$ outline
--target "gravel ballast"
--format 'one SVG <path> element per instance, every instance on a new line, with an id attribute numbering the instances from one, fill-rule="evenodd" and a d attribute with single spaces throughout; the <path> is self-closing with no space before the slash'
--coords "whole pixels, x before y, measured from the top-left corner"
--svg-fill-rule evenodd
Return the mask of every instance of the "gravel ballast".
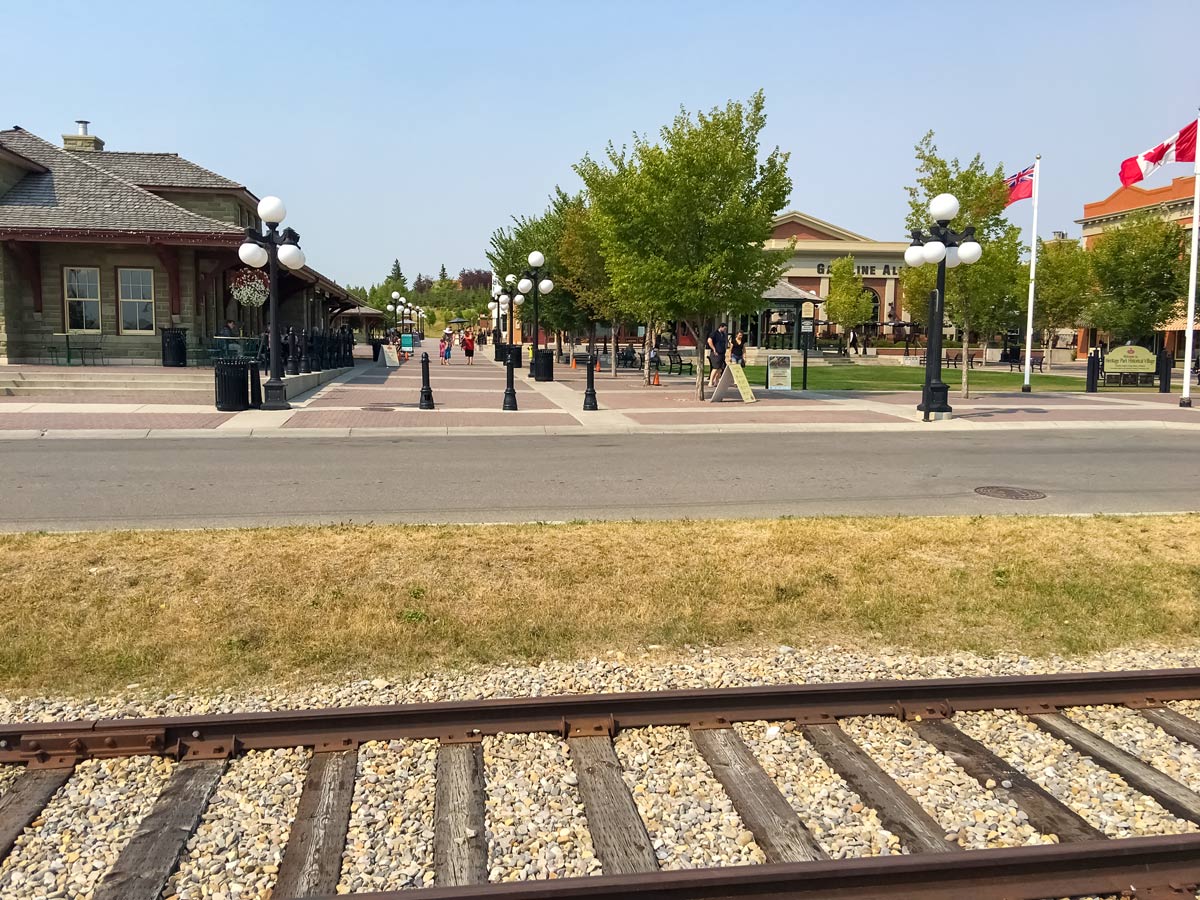
<path id="1" fill-rule="evenodd" d="M 340 892 L 377 891 L 429 886 L 433 884 L 434 805 L 437 741 L 431 740 L 367 742 L 359 748 L 356 782 L 339 885 Z"/>
<path id="2" fill-rule="evenodd" d="M 0 868 L 0 896 L 8 900 L 42 900 L 89 897 L 101 877 L 111 867 L 168 780 L 176 763 L 157 757 L 134 757 L 110 760 L 90 760 L 82 763 L 20 838 Z"/>
<path id="3" fill-rule="evenodd" d="M 300 748 L 250 752 L 230 762 L 193 837 L 188 842 L 184 858 L 164 893 L 164 900 L 267 900 L 274 886 L 306 774 L 309 754 Z"/>
<path id="4" fill-rule="evenodd" d="M 485 824 L 488 841 L 488 869 L 491 882 L 570 877 L 601 873 L 601 865 L 594 852 L 582 800 L 578 792 L 578 779 L 569 760 L 567 744 L 556 736 L 545 734 L 505 734 L 483 740 L 486 791 Z"/>

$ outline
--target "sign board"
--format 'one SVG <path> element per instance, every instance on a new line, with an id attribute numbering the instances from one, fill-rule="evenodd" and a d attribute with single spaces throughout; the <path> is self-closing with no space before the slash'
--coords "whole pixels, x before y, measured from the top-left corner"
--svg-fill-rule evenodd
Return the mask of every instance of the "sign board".
<path id="1" fill-rule="evenodd" d="M 811 301 L 805 301 L 802 305 L 802 310 L 801 314 L 804 319 L 815 319 L 815 304 Z"/>
<path id="2" fill-rule="evenodd" d="M 792 390 L 792 359 L 790 355 L 768 355 L 767 362 L 767 390 Z"/>
<path id="3" fill-rule="evenodd" d="M 801 333 L 812 333 L 814 330 L 814 326 L 812 322 L 803 322 L 801 326 Z"/>
<path id="4" fill-rule="evenodd" d="M 742 401 L 748 403 L 757 402 L 746 376 L 743 367 L 737 364 L 727 364 L 710 398 L 710 402 L 720 402 L 732 394 L 735 387 Z"/>
<path id="5" fill-rule="evenodd" d="M 1155 373 L 1157 369 L 1157 360 L 1155 355 L 1145 348 L 1134 345 L 1116 347 L 1104 357 L 1104 369 L 1106 374 L 1131 373 Z"/>
<path id="6" fill-rule="evenodd" d="M 413 338 L 413 334 L 403 334 L 401 337 L 401 349 L 403 352 L 411 354 L 414 348 Z"/>
<path id="7" fill-rule="evenodd" d="M 400 363 L 396 347 L 394 345 L 386 344 L 382 346 L 383 361 L 386 367 L 391 368 L 399 367 Z"/>

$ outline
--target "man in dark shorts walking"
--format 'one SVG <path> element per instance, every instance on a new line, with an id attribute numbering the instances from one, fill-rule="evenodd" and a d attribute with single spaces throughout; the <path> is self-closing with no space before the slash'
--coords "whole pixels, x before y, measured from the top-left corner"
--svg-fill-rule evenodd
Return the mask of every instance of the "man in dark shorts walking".
<path id="1" fill-rule="evenodd" d="M 726 365 L 726 355 L 728 340 L 726 323 L 722 323 L 712 332 L 707 341 L 709 353 L 709 361 L 711 369 L 710 386 L 716 385 Z"/>

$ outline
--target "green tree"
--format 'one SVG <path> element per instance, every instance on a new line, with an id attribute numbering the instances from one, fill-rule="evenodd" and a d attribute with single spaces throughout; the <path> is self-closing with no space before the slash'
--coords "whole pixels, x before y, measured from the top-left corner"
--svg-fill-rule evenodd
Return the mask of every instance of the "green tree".
<path id="1" fill-rule="evenodd" d="M 438 280 L 441 282 L 446 282 L 450 280 L 447 271 L 446 266 L 442 264 L 439 270 Z"/>
<path id="2" fill-rule="evenodd" d="M 568 294 L 574 297 L 579 318 L 588 324 L 590 340 L 594 343 L 596 323 L 606 321 L 613 323 L 615 336 L 617 326 L 622 320 L 621 312 L 614 300 L 595 214 L 582 193 L 569 198 L 563 210 L 563 220 L 557 255 L 561 263 L 561 280 Z M 617 352 L 615 346 L 611 359 L 611 376 L 617 377 Z M 649 354 L 645 357 L 644 381 L 649 382 Z"/>
<path id="3" fill-rule="evenodd" d="M 870 320 L 874 312 L 874 296 L 864 288 L 863 279 L 856 269 L 853 255 L 848 255 L 832 262 L 829 268 L 830 278 L 828 293 L 824 306 L 825 317 L 846 330 L 857 327 Z"/>
<path id="4" fill-rule="evenodd" d="M 1058 330 L 1079 324 L 1086 308 L 1093 298 L 1095 288 L 1089 255 L 1077 241 L 1058 240 L 1047 243 L 1039 239 L 1034 305 L 1035 327 L 1042 332 L 1048 332 L 1051 340 Z M 1051 367 L 1051 353 L 1046 353 L 1045 358 L 1046 367 Z"/>
<path id="5" fill-rule="evenodd" d="M 1027 268 L 1021 261 L 1020 230 L 1003 217 L 1007 199 L 1003 165 L 988 169 L 978 153 L 965 167 L 956 159 L 947 160 L 939 155 L 930 130 L 916 146 L 916 184 L 908 187 L 910 210 L 905 222 L 908 230 L 929 228 L 928 203 L 935 195 L 951 193 L 960 201 L 960 214 L 950 225 L 956 231 L 972 224 L 984 253 L 978 263 L 947 269 L 945 305 L 946 317 L 956 326 L 963 338 L 962 397 L 969 397 L 969 356 L 972 330 L 982 335 L 984 354 L 991 335 L 1020 323 L 1023 297 L 1027 295 Z M 923 322 L 927 317 L 927 299 L 935 284 L 937 266 L 929 265 L 901 270 L 901 282 L 911 318 Z"/>
<path id="6" fill-rule="evenodd" d="M 678 321 L 694 336 L 701 354 L 709 326 L 719 314 L 751 312 L 760 307 L 762 293 L 776 282 L 785 265 L 787 251 L 764 252 L 773 218 L 791 193 L 786 154 L 777 147 L 760 160 L 760 135 L 766 123 L 764 94 L 760 89 L 746 104 L 735 101 L 693 117 L 684 110 L 660 132 L 660 144 L 635 134 L 631 152 L 608 145 L 605 164 L 586 156 L 575 168 L 586 186 L 595 215 L 614 299 L 625 314 L 637 320 Z M 697 366 L 696 396 L 704 399 L 703 366 Z"/>
<path id="7" fill-rule="evenodd" d="M 398 259 L 395 259 L 387 280 L 402 286 L 405 291 L 407 288 L 407 282 L 400 265 Z"/>
<path id="8" fill-rule="evenodd" d="M 1182 295 L 1186 289 L 1188 252 L 1186 232 L 1176 223 L 1162 219 L 1148 211 L 1130 217 L 1120 226 L 1101 235 L 1089 252 L 1097 288 L 1094 300 L 1086 314 L 1089 324 L 1109 332 L 1116 341 L 1151 339 L 1154 332 L 1179 313 Z"/>

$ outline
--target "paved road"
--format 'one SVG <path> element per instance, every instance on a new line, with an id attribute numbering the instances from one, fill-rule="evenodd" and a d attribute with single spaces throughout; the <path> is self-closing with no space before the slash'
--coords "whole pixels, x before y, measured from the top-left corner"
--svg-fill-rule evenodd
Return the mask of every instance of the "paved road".
<path id="1" fill-rule="evenodd" d="M 923 514 L 1145 512 L 1200 510 L 1199 439 L 1194 433 L 1145 430 L 1010 431 L 991 434 L 767 434 L 355 439 L 253 439 L 0 441 L 0 530 L 216 526 L 327 522 L 474 522 L 850 514 Z M 973 492 L 981 485 L 1017 486 L 1046 492 L 1044 501 L 1009 501 L 984 498 Z"/>

